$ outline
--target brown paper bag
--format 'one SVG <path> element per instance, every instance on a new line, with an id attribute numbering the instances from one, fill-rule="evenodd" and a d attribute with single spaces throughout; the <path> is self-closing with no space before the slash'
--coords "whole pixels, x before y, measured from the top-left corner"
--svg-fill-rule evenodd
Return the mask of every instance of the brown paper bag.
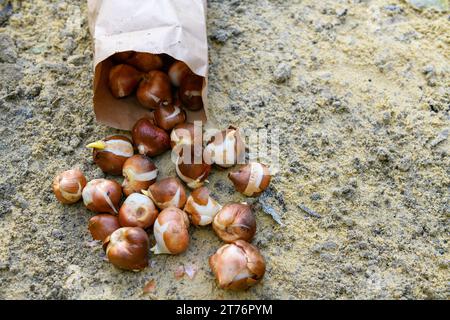
<path id="1" fill-rule="evenodd" d="M 141 106 L 134 95 L 123 99 L 117 99 L 112 96 L 108 87 L 108 75 L 112 64 L 109 58 L 115 53 L 131 50 L 156 54 L 167 54 L 186 63 L 194 73 L 205 78 L 202 93 L 204 109 L 195 112 L 187 111 L 187 121 L 201 120 L 206 122 L 207 114 L 207 82 L 208 60 L 206 26 L 206 0 L 88 0 L 88 14 L 89 26 L 94 44 L 94 109 L 97 121 L 112 127 L 125 130 L 130 130 L 136 121 L 145 116 L 152 116 L 152 111 Z"/>

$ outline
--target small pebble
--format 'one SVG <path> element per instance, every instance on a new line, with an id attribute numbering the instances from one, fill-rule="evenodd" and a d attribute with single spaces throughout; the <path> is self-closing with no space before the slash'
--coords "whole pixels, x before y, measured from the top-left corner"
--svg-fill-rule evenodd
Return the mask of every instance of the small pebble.
<path id="1" fill-rule="evenodd" d="M 275 82 L 279 83 L 283 83 L 287 81 L 291 76 L 291 66 L 285 63 L 280 63 L 276 68 L 273 74 Z"/>

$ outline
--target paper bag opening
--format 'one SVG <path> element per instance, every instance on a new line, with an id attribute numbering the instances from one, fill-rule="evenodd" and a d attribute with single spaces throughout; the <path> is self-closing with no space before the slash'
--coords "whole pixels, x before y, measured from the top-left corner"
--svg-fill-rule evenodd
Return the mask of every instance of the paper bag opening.
<path id="1" fill-rule="evenodd" d="M 188 123 L 196 120 L 207 121 L 207 75 L 208 65 L 206 23 L 206 0 L 148 0 L 144 1 L 136 0 L 111 0 L 107 1 L 97 0 L 88 0 L 89 27 L 94 40 L 94 109 L 97 121 L 112 127 L 124 130 L 131 130 L 135 122 L 142 117 L 152 117 L 152 111 L 141 106 L 134 95 L 124 98 L 118 99 L 112 96 L 108 86 L 109 72 L 113 65 L 111 56 L 118 52 L 131 51 L 159 54 L 165 54 L 177 60 L 185 62 L 194 73 L 204 78 L 202 91 L 203 109 L 194 112 L 186 110 Z"/>

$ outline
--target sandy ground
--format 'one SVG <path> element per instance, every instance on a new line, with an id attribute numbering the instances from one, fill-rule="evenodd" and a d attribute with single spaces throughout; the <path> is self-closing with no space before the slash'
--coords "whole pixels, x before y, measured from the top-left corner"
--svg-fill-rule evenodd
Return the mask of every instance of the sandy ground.
<path id="1" fill-rule="evenodd" d="M 282 169 L 260 203 L 274 207 L 282 216 L 284 226 L 280 226 L 262 210 L 257 210 L 258 233 L 253 243 L 260 247 L 267 261 L 267 272 L 263 282 L 247 292 L 231 293 L 217 289 L 206 259 L 222 244 L 209 228 L 191 228 L 192 244 L 187 252 L 179 256 L 152 256 L 150 268 L 138 273 L 120 271 L 107 262 L 100 246 L 92 242 L 87 229 L 87 221 L 93 215 L 81 205 L 64 206 L 56 202 L 51 190 L 51 181 L 56 173 L 72 167 L 80 167 L 90 179 L 105 176 L 94 164 L 84 144 L 116 132 L 95 122 L 92 106 L 92 48 L 87 26 L 86 1 L 37 1 L 12 1 L 12 9 L 4 6 L 0 18 L 0 111 L 0 298 L 91 299 L 214 299 L 231 298 L 278 299 L 346 298 L 379 299 L 449 298 L 449 269 L 448 220 L 450 216 L 449 193 L 449 105 L 450 39 L 448 14 L 415 10 L 403 1 L 209 1 L 208 32 L 210 39 L 210 98 L 212 121 L 248 128 L 279 128 L 282 133 L 280 155 Z M 221 203 L 246 200 L 233 191 L 224 171 L 211 174 L 209 185 Z M 174 272 L 181 264 L 198 266 L 199 271 L 194 279 L 175 280 Z M 166 155 L 156 160 L 163 176 L 175 174 Z M 153 278 L 157 284 L 154 293 L 143 294 L 143 286 Z M 304 211 L 305 206 L 321 216 L 311 216 Z"/>

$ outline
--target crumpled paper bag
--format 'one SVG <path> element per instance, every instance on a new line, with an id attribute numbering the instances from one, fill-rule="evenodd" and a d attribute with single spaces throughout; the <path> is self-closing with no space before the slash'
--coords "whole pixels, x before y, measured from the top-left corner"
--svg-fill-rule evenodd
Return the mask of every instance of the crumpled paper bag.
<path id="1" fill-rule="evenodd" d="M 152 116 L 152 111 L 141 106 L 134 95 L 121 99 L 117 99 L 112 96 L 108 87 L 108 75 L 112 64 L 109 57 L 118 52 L 131 50 L 156 54 L 167 54 L 186 63 L 194 73 L 205 78 L 202 93 L 204 109 L 195 112 L 187 111 L 187 121 L 201 120 L 206 122 L 207 114 L 207 81 L 208 61 L 206 25 L 206 0 L 88 0 L 88 15 L 89 27 L 94 43 L 94 109 L 97 121 L 112 127 L 125 130 L 130 130 L 136 121 L 145 116 Z"/>

